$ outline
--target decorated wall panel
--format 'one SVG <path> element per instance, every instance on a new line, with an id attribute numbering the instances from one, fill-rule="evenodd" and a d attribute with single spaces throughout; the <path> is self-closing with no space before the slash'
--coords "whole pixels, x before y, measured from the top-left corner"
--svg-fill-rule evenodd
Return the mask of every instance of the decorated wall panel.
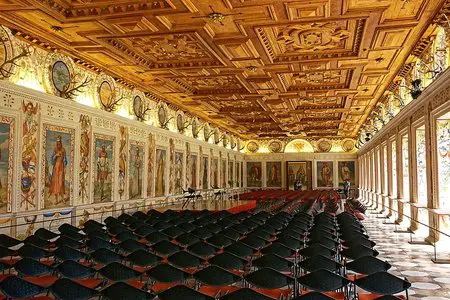
<path id="1" fill-rule="evenodd" d="M 112 210 L 117 209 L 116 214 L 123 210 L 136 210 L 145 205 L 155 203 L 169 196 L 169 151 L 171 143 L 174 151 L 173 170 L 174 177 L 174 195 L 181 194 L 189 173 L 194 183 L 198 183 L 198 153 L 190 153 L 189 163 L 191 172 L 187 172 L 187 154 L 186 147 L 202 147 L 209 153 L 219 154 L 219 146 L 206 143 L 146 124 L 58 98 L 11 84 L 0 80 L 0 99 L 8 99 L 0 102 L 0 212 L 4 215 L 5 225 L 15 222 L 19 225 L 14 235 L 24 238 L 42 226 L 55 228 L 57 219 L 77 225 L 90 219 L 101 220 L 113 214 Z M 238 154 L 235 160 L 242 161 L 244 155 Z M 228 157 L 227 150 L 223 150 L 224 156 Z M 216 166 L 219 166 L 216 155 Z"/>
<path id="2" fill-rule="evenodd" d="M 260 162 L 247 162 L 247 186 L 250 187 L 262 187 L 262 163 Z"/>
<path id="3" fill-rule="evenodd" d="M 282 179 L 281 172 L 282 174 L 281 166 L 281 162 L 266 162 L 266 186 L 269 187 L 281 187 L 282 183 Z"/>
<path id="4" fill-rule="evenodd" d="M 338 161 L 338 174 L 339 182 L 338 180 L 339 187 L 343 187 L 345 180 L 349 180 L 351 185 L 351 186 L 355 186 L 356 181 L 355 162 L 353 161 Z"/>

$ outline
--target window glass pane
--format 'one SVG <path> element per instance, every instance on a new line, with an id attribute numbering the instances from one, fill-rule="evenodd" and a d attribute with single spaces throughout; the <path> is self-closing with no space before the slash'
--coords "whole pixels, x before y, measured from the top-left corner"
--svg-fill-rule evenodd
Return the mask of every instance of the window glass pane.
<path id="1" fill-rule="evenodd" d="M 396 143 L 394 140 L 392 143 L 392 195 L 395 199 L 397 196 L 397 176 L 396 157 Z"/>
<path id="2" fill-rule="evenodd" d="M 450 208 L 450 120 L 437 120 L 437 130 L 438 164 L 438 174 L 439 196 L 439 208 Z"/>
<path id="3" fill-rule="evenodd" d="M 426 169 L 426 165 L 425 142 L 425 132 L 424 128 L 420 128 L 416 130 L 416 148 L 417 170 L 417 176 L 418 180 L 417 183 L 418 201 L 419 205 L 423 206 L 427 206 L 427 188 Z"/>
<path id="4" fill-rule="evenodd" d="M 386 194 L 387 194 L 388 188 L 388 171 L 387 146 L 383 146 L 384 164 L 384 189 L 383 193 Z"/>
<path id="5" fill-rule="evenodd" d="M 410 201 L 409 196 L 409 166 L 408 139 L 408 135 L 406 135 L 402 137 L 402 157 L 403 177 L 403 197 L 405 200 Z"/>

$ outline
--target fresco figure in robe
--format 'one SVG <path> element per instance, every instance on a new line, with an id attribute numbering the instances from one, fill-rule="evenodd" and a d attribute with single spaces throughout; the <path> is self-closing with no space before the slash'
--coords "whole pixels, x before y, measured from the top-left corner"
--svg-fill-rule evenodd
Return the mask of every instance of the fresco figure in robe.
<path id="1" fill-rule="evenodd" d="M 267 186 L 270 187 L 280 187 L 281 185 L 281 162 L 268 162 L 266 163 L 267 181 Z"/>
<path id="2" fill-rule="evenodd" d="M 67 160 L 65 148 L 63 147 L 62 140 L 61 136 L 58 136 L 56 142 L 56 146 L 51 157 L 51 163 L 53 167 L 52 169 L 50 182 L 49 189 L 49 193 L 50 197 L 54 196 L 55 200 L 55 204 L 58 205 L 62 202 L 64 202 L 65 190 L 65 169 L 67 165 Z"/>
<path id="3" fill-rule="evenodd" d="M 330 167 L 329 167 L 327 162 L 324 162 L 321 171 L 322 181 L 324 186 L 329 186 L 331 183 L 331 178 L 332 176 Z"/>
<path id="4" fill-rule="evenodd" d="M 109 171 L 109 162 L 108 155 L 106 151 L 106 147 L 104 143 L 101 149 L 98 154 L 97 165 L 97 179 L 100 184 L 100 189 L 101 199 L 103 199 L 104 195 L 104 184 L 107 179 L 108 179 Z"/>
<path id="5" fill-rule="evenodd" d="M 164 181 L 165 171 L 164 169 L 165 165 L 165 154 L 166 154 L 165 150 L 163 150 L 157 149 L 157 160 L 156 181 L 156 188 L 155 192 L 156 196 L 163 196 L 165 192 L 165 179 Z"/>
<path id="6" fill-rule="evenodd" d="M 343 165 L 341 169 L 341 177 L 343 181 L 349 180 L 350 182 L 351 178 L 351 172 L 346 162 L 343 162 Z"/>
<path id="7" fill-rule="evenodd" d="M 142 156 L 143 154 L 139 146 L 134 146 L 133 144 L 132 149 L 134 148 L 134 153 L 132 157 L 129 159 L 131 159 L 132 169 L 132 184 L 130 187 L 130 198 L 138 198 L 141 196 L 142 180 L 142 174 L 141 176 L 142 168 Z"/>
<path id="8" fill-rule="evenodd" d="M 295 176 L 295 180 L 301 181 L 299 182 L 302 184 L 306 184 L 306 171 L 303 165 L 301 165 L 298 169 Z"/>

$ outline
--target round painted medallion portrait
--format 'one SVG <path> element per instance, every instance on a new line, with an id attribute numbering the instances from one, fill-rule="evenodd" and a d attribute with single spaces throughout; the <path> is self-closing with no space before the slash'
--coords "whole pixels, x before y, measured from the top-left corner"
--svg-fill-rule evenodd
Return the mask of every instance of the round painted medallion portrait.
<path id="1" fill-rule="evenodd" d="M 133 110 L 136 117 L 140 118 L 142 117 L 143 109 L 143 105 L 142 98 L 139 96 L 135 96 L 133 100 Z"/>
<path id="2" fill-rule="evenodd" d="M 198 120 L 194 119 L 193 118 L 191 126 L 192 132 L 193 137 L 196 138 L 198 137 L 198 131 L 197 127 L 198 127 L 197 121 Z"/>
<path id="3" fill-rule="evenodd" d="M 318 148 L 320 152 L 329 152 L 331 150 L 332 146 L 331 142 L 327 139 L 322 139 L 318 141 Z"/>
<path id="4" fill-rule="evenodd" d="M 57 61 L 53 64 L 51 73 L 52 77 L 52 83 L 56 89 L 57 91 L 62 92 L 66 91 L 68 88 L 70 84 L 71 80 L 71 75 L 68 66 L 62 61 Z"/>
<path id="5" fill-rule="evenodd" d="M 178 114 L 177 117 L 177 121 L 176 119 L 177 128 L 178 132 L 182 133 L 184 130 L 184 123 L 183 116 L 182 114 Z"/>
<path id="6" fill-rule="evenodd" d="M 214 140 L 215 144 L 219 144 L 220 140 L 220 137 L 219 132 L 220 131 L 216 130 L 214 132 Z"/>
<path id="7" fill-rule="evenodd" d="M 111 85 L 107 81 L 103 81 L 100 85 L 99 90 L 99 99 L 101 103 L 102 104 L 106 107 L 110 106 L 109 105 L 112 101 L 113 93 Z"/>
<path id="8" fill-rule="evenodd" d="M 269 150 L 273 153 L 277 153 L 281 151 L 282 147 L 282 145 L 280 141 L 271 141 L 269 144 Z"/>
<path id="9" fill-rule="evenodd" d="M 228 135 L 225 135 L 222 141 L 223 142 L 223 146 L 226 147 L 227 147 L 228 143 Z"/>
<path id="10" fill-rule="evenodd" d="M 252 141 L 250 141 L 247 145 L 247 147 L 248 151 L 254 153 L 258 151 L 259 147 L 259 146 L 256 142 Z"/>
<path id="11" fill-rule="evenodd" d="M 355 146 L 355 142 L 353 140 L 347 139 L 348 140 L 344 140 L 342 144 L 342 148 L 345 152 L 349 152 L 353 150 Z"/>
<path id="12" fill-rule="evenodd" d="M 166 111 L 163 105 L 161 105 L 160 107 L 159 105 L 158 114 L 158 120 L 160 124 L 160 126 L 164 126 L 166 122 L 167 116 Z"/>
<path id="13" fill-rule="evenodd" d="M 236 140 L 233 135 L 232 137 L 231 135 L 230 140 L 230 144 L 232 149 L 234 149 L 236 146 Z"/>

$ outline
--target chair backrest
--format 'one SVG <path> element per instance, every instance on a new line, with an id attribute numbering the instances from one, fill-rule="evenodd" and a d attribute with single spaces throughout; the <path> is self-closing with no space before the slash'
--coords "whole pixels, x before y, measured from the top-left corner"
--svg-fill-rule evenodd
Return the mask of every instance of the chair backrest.
<path id="1" fill-rule="evenodd" d="M 307 274 L 298 278 L 297 281 L 303 286 L 311 290 L 319 292 L 326 292 L 335 291 L 347 285 L 350 281 L 345 278 L 325 269 L 320 269 L 313 272 Z"/>
<path id="2" fill-rule="evenodd" d="M 45 275 L 49 274 L 53 272 L 53 269 L 49 266 L 41 263 L 37 261 L 30 258 L 23 258 L 14 264 L 14 268 L 18 273 L 19 274 L 23 276 L 38 276 Z"/>
<path id="3" fill-rule="evenodd" d="M 295 279 L 291 277 L 270 268 L 263 268 L 248 274 L 245 276 L 245 280 L 249 283 L 259 288 L 270 289 L 277 289 L 285 287 L 293 284 Z"/>
<path id="4" fill-rule="evenodd" d="M 382 271 L 388 271 L 391 267 L 391 265 L 385 261 L 383 261 L 375 257 L 371 256 L 364 256 L 357 259 L 346 264 L 346 268 L 349 270 L 362 274 L 368 275 L 374 273 Z"/>
<path id="5" fill-rule="evenodd" d="M 355 280 L 355 284 L 362 289 L 372 293 L 387 295 L 393 295 L 405 291 L 411 287 L 411 283 L 398 277 L 386 272 L 376 272 L 365 277 Z"/>
<path id="6" fill-rule="evenodd" d="M 215 286 L 223 286 L 230 285 L 238 281 L 240 277 L 224 269 L 214 265 L 211 265 L 197 272 L 193 275 L 195 279 L 203 284 Z"/>

